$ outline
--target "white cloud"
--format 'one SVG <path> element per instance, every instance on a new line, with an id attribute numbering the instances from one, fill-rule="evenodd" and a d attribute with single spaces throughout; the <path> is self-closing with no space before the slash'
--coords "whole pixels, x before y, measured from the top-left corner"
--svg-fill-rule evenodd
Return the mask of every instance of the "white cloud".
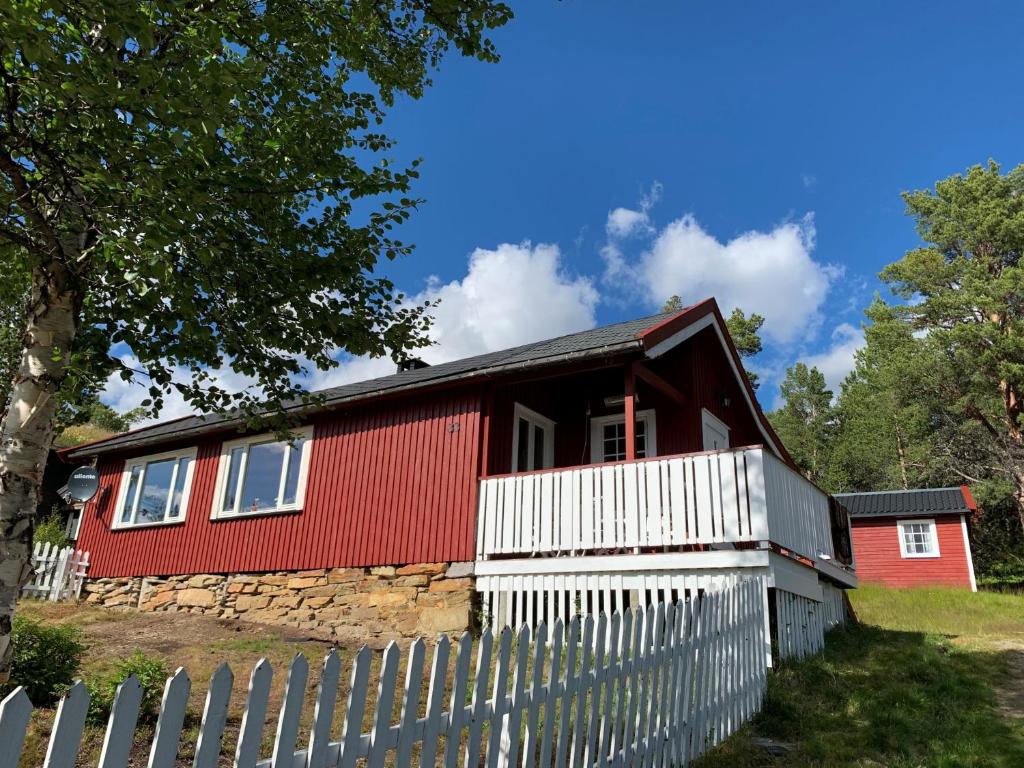
<path id="1" fill-rule="evenodd" d="M 816 367 L 824 376 L 828 387 L 838 396 L 842 382 L 853 368 L 855 363 L 855 353 L 865 345 L 864 331 L 848 323 L 842 323 L 832 331 L 830 347 L 820 353 L 807 357 L 804 361 L 808 367 Z"/>
<path id="2" fill-rule="evenodd" d="M 654 230 L 651 225 L 650 212 L 656 203 L 660 200 L 663 188 L 661 182 L 655 181 L 647 193 L 641 196 L 637 209 L 618 207 L 609 212 L 606 222 L 606 232 L 610 240 L 625 239 L 632 236 L 646 234 L 652 234 Z"/>
<path id="3" fill-rule="evenodd" d="M 140 374 L 136 381 L 125 381 L 116 373 L 108 378 L 101 400 L 115 410 L 123 413 L 141 406 L 142 402 L 150 398 L 148 380 Z M 164 395 L 163 407 L 158 418 L 148 418 L 140 422 L 135 426 L 141 426 L 193 414 L 195 412 L 177 391 L 173 389 Z M 203 384 L 213 385 L 233 393 L 242 392 L 253 387 L 256 380 L 225 368 L 212 374 L 211 380 Z M 185 382 L 191 380 L 191 371 L 181 366 L 172 368 L 172 377 L 179 382 Z M 133 355 L 124 355 L 119 358 L 122 363 L 133 370 L 141 370 L 142 366 Z"/>
<path id="4" fill-rule="evenodd" d="M 431 312 L 435 320 L 429 335 L 434 344 L 415 353 L 426 361 L 436 364 L 590 328 L 595 325 L 595 311 L 599 296 L 588 278 L 569 275 L 564 269 L 559 248 L 554 245 L 502 244 L 493 249 L 477 249 L 470 256 L 467 274 L 461 279 L 443 283 L 434 276 L 425 289 L 411 300 L 417 303 L 441 300 Z M 337 369 L 314 374 L 309 386 L 316 389 L 393 373 L 394 365 L 388 360 L 361 358 L 347 361 Z"/>
<path id="5" fill-rule="evenodd" d="M 467 272 L 461 279 L 443 283 L 436 277 L 429 278 L 425 289 L 411 298 L 414 303 L 439 302 L 431 311 L 435 321 L 429 333 L 433 345 L 415 352 L 426 361 L 435 364 L 552 337 L 593 327 L 599 295 L 589 278 L 570 275 L 565 269 L 558 245 L 525 243 L 500 245 L 493 249 L 477 249 L 470 255 Z M 396 365 L 388 358 L 348 358 L 329 371 L 313 370 L 304 382 L 309 389 L 316 390 L 394 373 Z M 148 386 L 111 376 L 104 391 L 103 400 L 118 411 L 130 410 L 149 397 Z M 213 383 L 235 393 L 253 385 L 253 380 L 228 370 L 216 373 Z M 192 410 L 174 390 L 167 396 L 158 421 L 190 414 Z M 174 369 L 174 378 L 184 381 L 190 377 L 187 369 Z M 140 369 L 137 361 L 127 356 L 123 362 L 135 369 Z"/>
<path id="6" fill-rule="evenodd" d="M 810 188 L 814 187 L 817 183 L 817 178 L 813 174 L 803 173 L 801 176 L 801 180 L 805 188 Z"/>
<path id="7" fill-rule="evenodd" d="M 672 295 L 678 295 L 687 303 L 714 296 L 726 314 L 737 306 L 748 313 L 755 312 L 766 317 L 763 333 L 768 341 L 782 343 L 797 341 L 812 335 L 820 323 L 820 309 L 832 283 L 842 271 L 814 260 L 815 230 L 812 216 L 808 215 L 799 223 L 785 222 L 769 232 L 750 231 L 723 243 L 702 228 L 693 215 L 688 214 L 666 226 L 657 236 L 649 249 L 641 255 L 636 271 L 649 304 L 659 305 Z"/>
<path id="8" fill-rule="evenodd" d="M 649 217 L 646 210 L 636 210 L 620 207 L 611 211 L 608 215 L 606 225 L 606 230 L 609 236 L 620 238 L 628 237 L 637 232 L 647 230 L 649 226 Z"/>

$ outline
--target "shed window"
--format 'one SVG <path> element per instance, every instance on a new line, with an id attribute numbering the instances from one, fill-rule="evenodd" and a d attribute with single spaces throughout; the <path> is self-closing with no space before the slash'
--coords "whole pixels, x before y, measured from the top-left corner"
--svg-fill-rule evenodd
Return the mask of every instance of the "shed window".
<path id="1" fill-rule="evenodd" d="M 897 525 L 899 533 L 902 557 L 907 558 L 939 557 L 939 550 L 936 529 L 935 520 L 913 520 L 899 521 Z"/>
<path id="2" fill-rule="evenodd" d="M 115 527 L 131 527 L 178 522 L 184 519 L 196 450 L 192 449 L 136 459 L 128 461 L 123 474 L 117 507 L 118 515 Z"/>
<path id="3" fill-rule="evenodd" d="M 307 475 L 312 432 L 310 427 L 294 432 L 293 440 L 280 440 L 270 435 L 262 435 L 226 443 L 222 449 L 213 517 L 222 517 L 297 510 L 302 507 Z"/>

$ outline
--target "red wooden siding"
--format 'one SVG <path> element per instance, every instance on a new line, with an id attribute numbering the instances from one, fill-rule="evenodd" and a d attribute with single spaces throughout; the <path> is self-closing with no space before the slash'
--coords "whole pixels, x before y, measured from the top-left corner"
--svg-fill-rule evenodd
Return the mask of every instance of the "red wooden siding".
<path id="1" fill-rule="evenodd" d="M 735 376 L 714 330 L 709 328 L 700 332 L 659 359 L 648 364 L 651 369 L 680 389 L 686 398 L 686 403 L 679 405 L 656 393 L 658 448 L 660 453 L 666 455 L 704 450 L 701 412 L 704 407 L 730 428 L 730 443 L 733 447 L 765 443 L 757 421 L 746 402 L 740 385 Z M 723 404 L 724 398 L 729 400 L 729 406 Z"/>
<path id="2" fill-rule="evenodd" d="M 661 359 L 642 363 L 683 392 L 686 403 L 679 404 L 641 381 L 637 382 L 639 399 L 637 410 L 655 409 L 658 455 L 669 455 L 703 450 L 701 410 L 706 408 L 730 427 L 731 446 L 753 445 L 765 442 L 756 420 L 743 398 L 743 394 L 714 331 L 708 328 L 670 351 Z M 555 467 L 564 467 L 590 463 L 590 425 L 587 410 L 589 404 L 591 417 L 623 412 L 622 406 L 609 409 L 604 406 L 603 397 L 623 394 L 626 359 L 612 367 L 553 378 L 501 385 L 495 388 L 489 440 L 489 475 L 511 472 L 512 461 L 513 407 L 517 402 L 555 421 Z M 722 405 L 723 395 L 731 401 L 729 406 Z"/>
<path id="3" fill-rule="evenodd" d="M 970 575 L 960 515 L 938 515 L 935 520 L 940 556 L 936 558 L 905 558 L 901 556 L 897 518 L 855 518 L 852 522 L 852 537 L 858 577 L 865 582 L 878 582 L 893 587 L 907 587 L 931 585 L 942 585 L 971 588 Z"/>
<path id="4" fill-rule="evenodd" d="M 97 577 L 283 570 L 469 560 L 474 558 L 480 398 L 475 390 L 361 407 L 316 419 L 305 505 L 301 512 L 214 521 L 210 519 L 221 439 L 200 443 L 186 517 L 182 524 L 115 531 L 110 531 L 124 460 L 101 461 L 101 492 L 84 512 L 78 546 L 91 552 L 90 575 Z"/>

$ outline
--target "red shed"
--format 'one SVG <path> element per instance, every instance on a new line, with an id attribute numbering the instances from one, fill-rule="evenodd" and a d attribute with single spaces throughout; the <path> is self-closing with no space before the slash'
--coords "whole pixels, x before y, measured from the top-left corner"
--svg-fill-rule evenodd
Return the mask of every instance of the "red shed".
<path id="1" fill-rule="evenodd" d="M 977 591 L 968 530 L 969 519 L 977 508 L 968 487 L 962 487 L 887 491 L 864 493 L 836 494 L 837 498 L 850 512 L 855 561 L 859 577 L 868 582 L 879 582 L 894 587 L 940 585 L 970 588 Z"/>

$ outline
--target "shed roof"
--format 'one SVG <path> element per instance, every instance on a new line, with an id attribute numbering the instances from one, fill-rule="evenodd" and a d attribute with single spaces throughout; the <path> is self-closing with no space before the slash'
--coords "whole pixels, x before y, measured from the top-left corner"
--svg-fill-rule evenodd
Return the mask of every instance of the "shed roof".
<path id="1" fill-rule="evenodd" d="M 949 514 L 971 514 L 976 508 L 973 498 L 967 488 L 962 486 L 932 489 L 892 490 L 874 492 L 834 494 L 835 498 L 843 504 L 853 518 L 860 518 L 890 516 L 903 517 L 926 516 Z"/>

